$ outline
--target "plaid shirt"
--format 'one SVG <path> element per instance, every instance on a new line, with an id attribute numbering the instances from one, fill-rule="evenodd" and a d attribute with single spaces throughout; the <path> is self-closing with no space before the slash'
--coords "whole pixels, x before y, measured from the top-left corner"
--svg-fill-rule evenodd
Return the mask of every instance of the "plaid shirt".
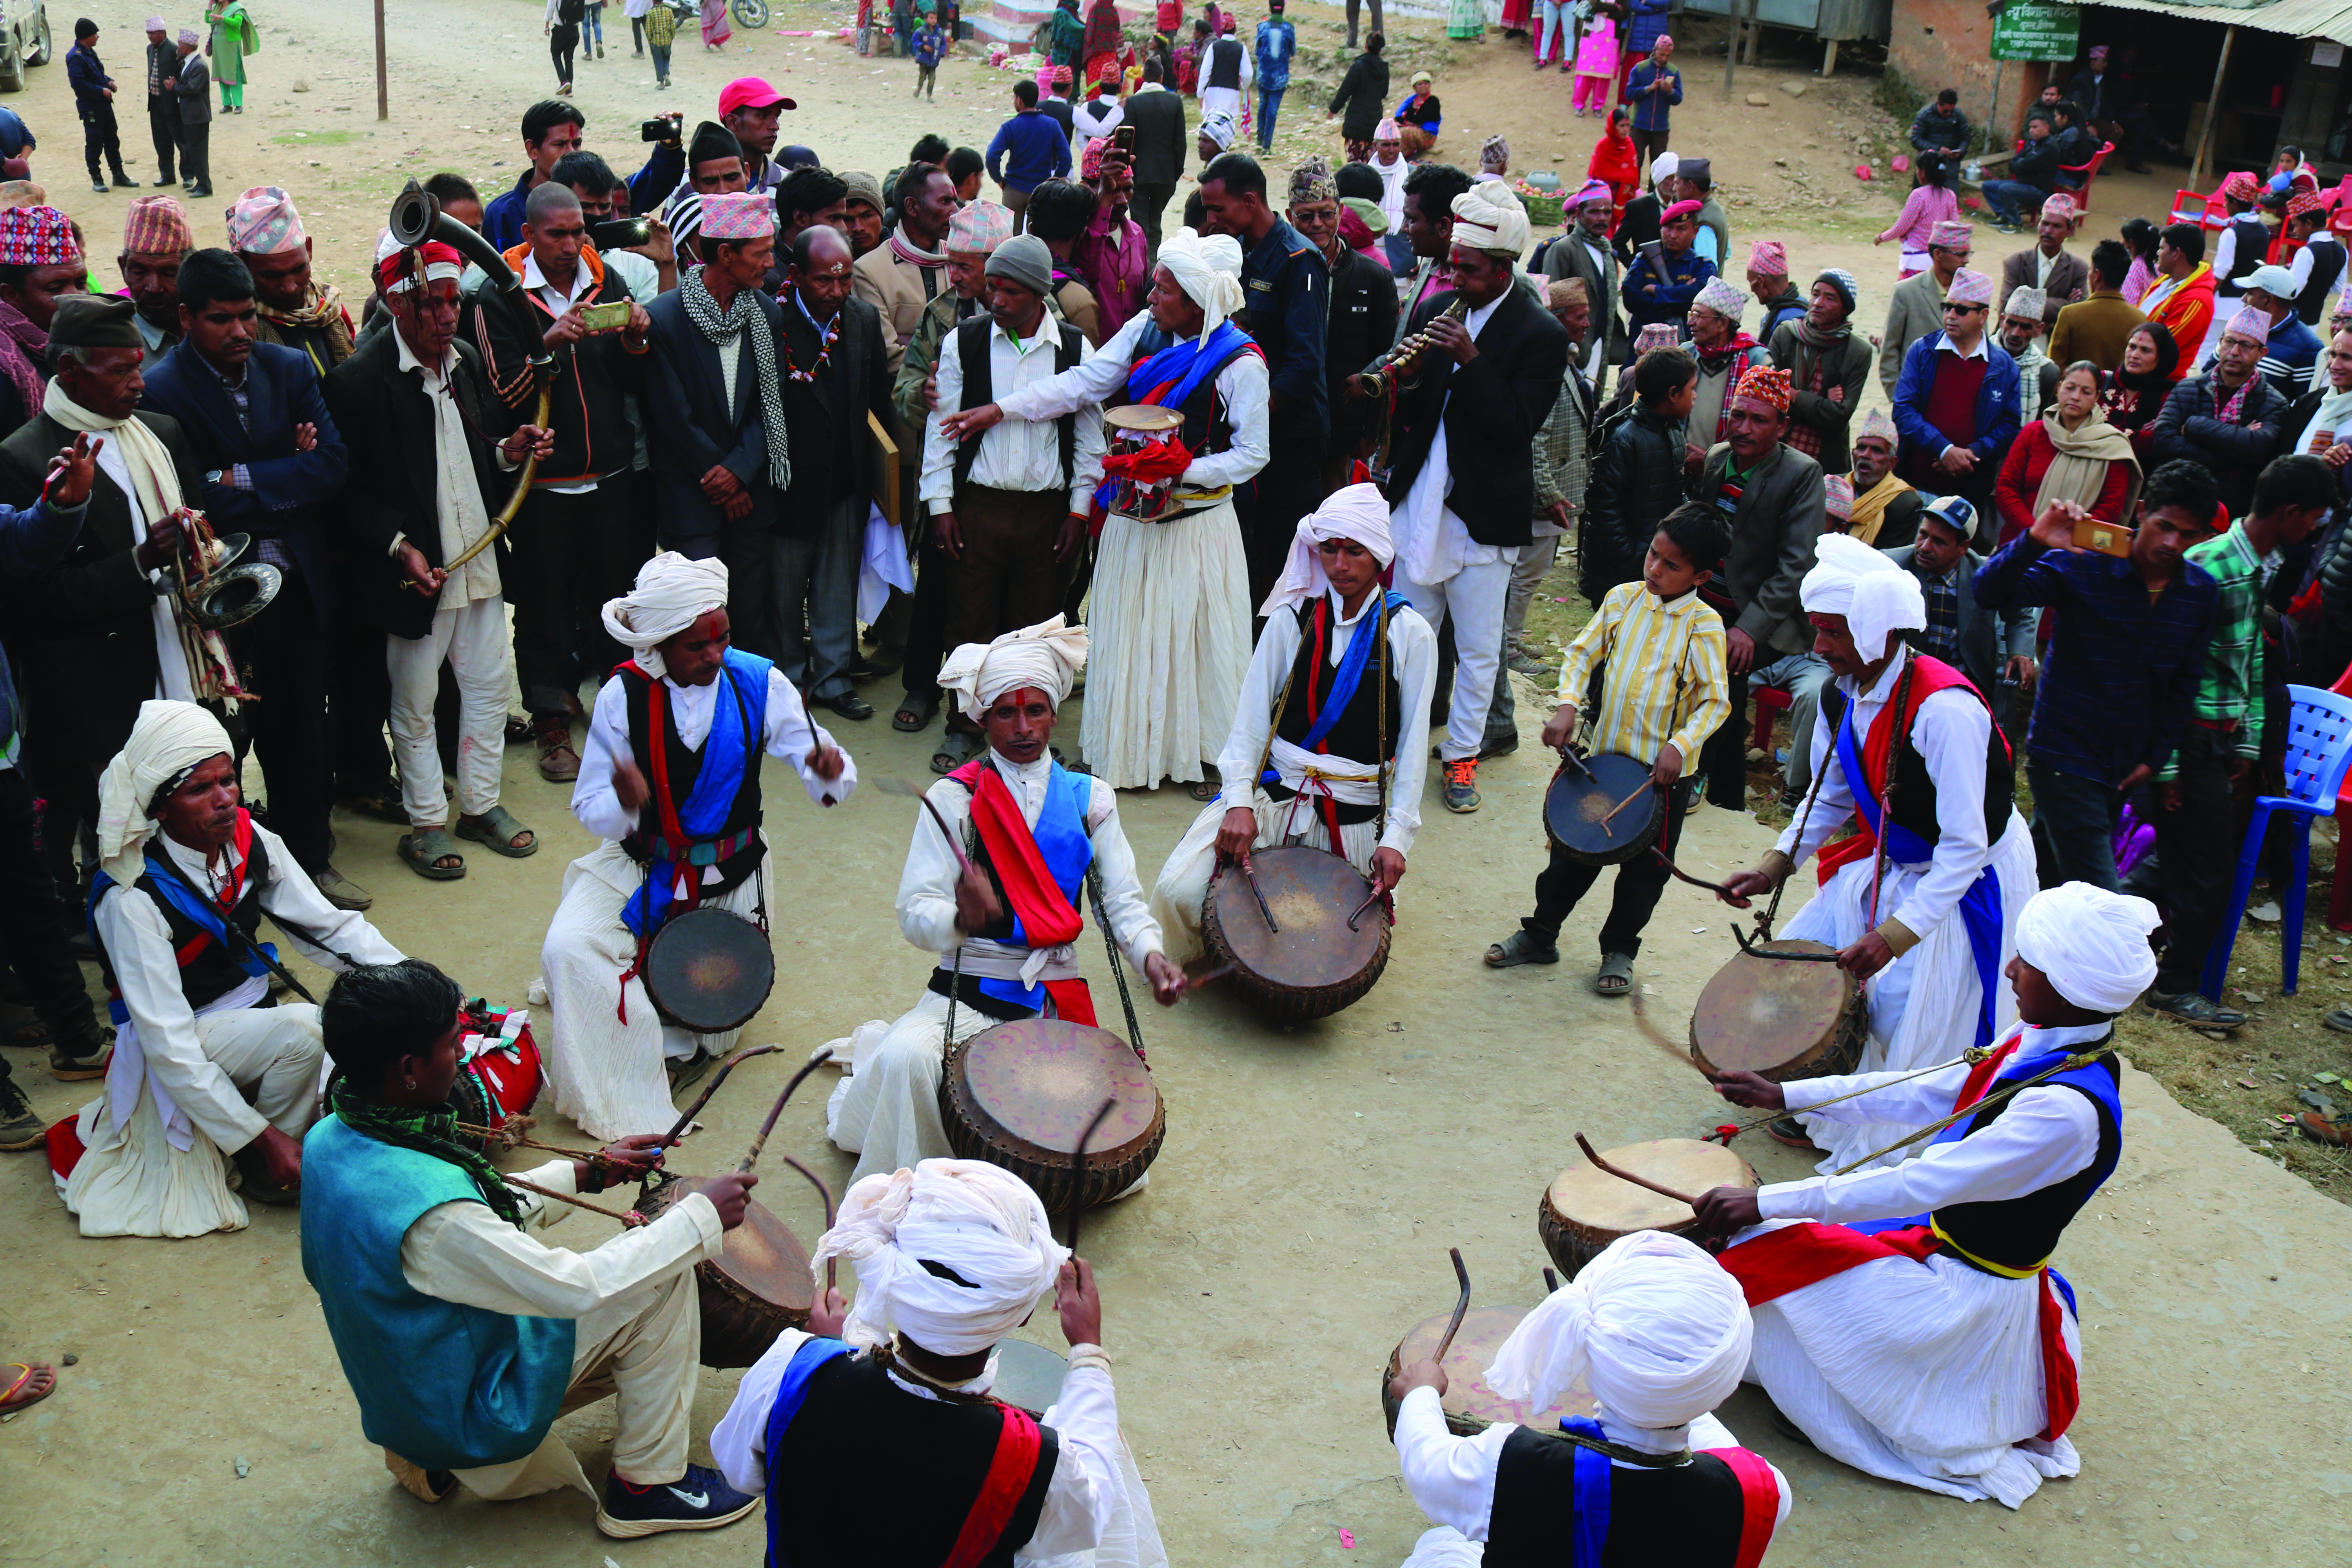
<path id="1" fill-rule="evenodd" d="M 2034 605 L 2061 606 L 2032 714 L 2028 743 L 2034 761 L 2057 772 L 2114 785 L 2140 763 L 2165 767 L 2189 724 L 2216 618 L 2217 589 L 2205 569 L 2184 560 L 2179 575 L 2153 600 L 2131 562 L 2092 552 L 2048 552 L 2029 534 L 2020 534 L 1979 568 L 1972 584 L 1979 605 L 2000 613 Z"/>
<path id="2" fill-rule="evenodd" d="M 2237 756 L 2252 759 L 2261 756 L 2263 715 L 2262 622 L 2263 575 L 2262 558 L 2254 552 L 2241 521 L 2226 533 L 2189 549 L 2184 558 L 2210 574 L 2218 587 L 2207 655 L 2195 694 L 2195 719 L 2217 728 L 2235 726 L 2231 749 Z M 2176 771 L 2168 766 L 2158 774 L 2169 779 Z"/>
<path id="3" fill-rule="evenodd" d="M 1922 638 L 1923 651 L 1957 667 L 1959 651 L 1959 627 L 1958 582 L 1960 566 L 1957 563 L 1938 577 L 1915 572 L 1922 585 L 1927 622 Z"/>

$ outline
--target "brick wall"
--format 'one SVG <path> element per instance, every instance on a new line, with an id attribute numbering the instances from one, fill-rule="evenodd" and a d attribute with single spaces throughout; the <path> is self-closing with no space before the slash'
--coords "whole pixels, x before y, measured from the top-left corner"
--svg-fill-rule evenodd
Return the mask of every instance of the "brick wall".
<path id="1" fill-rule="evenodd" d="M 1959 93 L 1960 108 L 1974 125 L 1983 123 L 1993 86 L 1993 63 L 1989 56 L 1994 21 L 1986 15 L 1983 0 L 1905 0 L 1894 8 L 1888 65 L 1921 102 L 1948 86 Z M 2037 96 L 2052 68 L 2042 62 L 2010 62 L 2001 72 L 2000 128 L 2010 139 L 2017 134 L 2025 107 Z"/>

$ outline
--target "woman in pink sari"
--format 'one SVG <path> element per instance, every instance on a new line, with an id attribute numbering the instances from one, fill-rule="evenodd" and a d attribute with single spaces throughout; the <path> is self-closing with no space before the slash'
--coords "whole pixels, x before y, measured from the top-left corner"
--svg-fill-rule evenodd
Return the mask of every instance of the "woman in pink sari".
<path id="1" fill-rule="evenodd" d="M 731 26 L 729 14 L 729 0 L 700 0 L 699 16 L 702 40 L 707 49 L 722 48 L 731 37 Z"/>
<path id="2" fill-rule="evenodd" d="M 1581 118 L 1587 111 L 1588 100 L 1594 115 L 1605 115 L 1609 109 L 1611 94 L 1618 74 L 1619 52 L 1618 22 L 1604 10 L 1599 9 L 1582 25 L 1583 30 L 1577 45 L 1574 65 L 1577 79 L 1574 94 L 1576 114 Z"/>

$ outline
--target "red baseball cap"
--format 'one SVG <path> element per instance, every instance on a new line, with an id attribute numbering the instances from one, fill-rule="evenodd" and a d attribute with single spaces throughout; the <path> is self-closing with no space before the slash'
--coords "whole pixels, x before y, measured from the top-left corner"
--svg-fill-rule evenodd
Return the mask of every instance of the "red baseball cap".
<path id="1" fill-rule="evenodd" d="M 718 108 L 721 117 L 747 107 L 757 108 L 780 107 L 787 111 L 796 110 L 795 101 L 764 80 L 757 78 L 741 78 L 730 82 L 720 91 Z"/>

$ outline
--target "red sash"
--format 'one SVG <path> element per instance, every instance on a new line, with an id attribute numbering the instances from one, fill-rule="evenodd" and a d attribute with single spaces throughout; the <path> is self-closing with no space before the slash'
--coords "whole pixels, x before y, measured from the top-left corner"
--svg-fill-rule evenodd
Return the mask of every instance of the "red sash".
<path id="1" fill-rule="evenodd" d="M 990 1467 L 943 1568 L 975 1568 L 993 1552 L 1030 1484 L 1042 1447 L 1039 1426 L 1026 1413 L 1009 1405 L 999 1405 L 1003 1423 Z"/>
<path id="2" fill-rule="evenodd" d="M 949 774 L 972 792 L 971 818 L 991 864 L 1031 948 L 1049 948 L 1072 943 L 1083 930 L 1081 917 L 1056 883 L 1015 800 L 984 754 Z M 1097 1023 L 1088 988 L 1082 979 L 1043 982 L 1061 1018 L 1090 1026 Z"/>
<path id="3" fill-rule="evenodd" d="M 1780 1497 L 1780 1486 L 1767 1459 L 1741 1447 L 1701 1450 L 1727 1463 L 1740 1484 L 1743 1506 L 1742 1529 L 1734 1568 L 1756 1568 L 1762 1559 L 1778 1523 Z"/>
<path id="4" fill-rule="evenodd" d="M 1963 673 L 1944 662 L 1924 655 L 1914 655 L 1912 673 L 1898 725 L 1893 702 L 1882 707 L 1864 741 L 1863 754 L 1866 779 L 1847 781 L 1851 791 L 1867 790 L 1874 799 L 1884 803 L 1896 738 L 1909 736 L 1921 703 L 1937 692 L 1956 687 L 1977 689 Z M 1818 881 L 1824 885 L 1844 864 L 1874 856 L 1879 837 L 1858 810 L 1853 818 L 1857 830 L 1853 836 L 1822 847 L 1816 858 Z"/>

